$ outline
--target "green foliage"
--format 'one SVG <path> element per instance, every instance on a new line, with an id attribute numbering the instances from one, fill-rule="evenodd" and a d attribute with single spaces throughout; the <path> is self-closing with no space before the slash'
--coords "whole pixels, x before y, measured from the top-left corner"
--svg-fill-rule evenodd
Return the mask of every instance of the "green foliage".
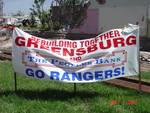
<path id="1" fill-rule="evenodd" d="M 36 26 L 36 20 L 33 14 L 31 12 L 30 16 L 30 20 L 31 26 L 32 27 Z"/>
<path id="2" fill-rule="evenodd" d="M 78 27 L 83 24 L 83 22 L 86 17 L 86 11 L 88 7 L 90 2 L 85 3 L 85 0 L 53 0 L 51 5 L 50 3 L 50 7 L 51 6 L 48 11 L 44 10 L 44 8 L 43 7 L 46 0 L 34 0 L 34 3 L 30 9 L 32 14 L 33 15 L 39 18 L 41 23 L 41 27 L 42 29 L 46 29 L 51 31 L 55 31 L 59 30 L 63 28 L 66 30 L 68 30 L 72 29 L 76 27 Z M 55 6 L 54 4 L 55 2 Z"/>
<path id="3" fill-rule="evenodd" d="M 67 30 L 68 30 L 78 27 L 83 24 L 84 20 L 86 17 L 87 16 L 87 12 L 86 12 L 90 4 L 90 2 L 84 2 L 87 0 L 53 0 L 55 4 L 53 7 L 53 5 L 51 6 L 52 12 L 52 19 L 53 23 L 55 23 L 59 24 L 60 28 L 62 27 L 66 29 Z"/>
<path id="4" fill-rule="evenodd" d="M 30 7 L 31 13 L 31 15 L 35 15 L 34 16 L 39 18 L 40 19 L 41 27 L 42 29 L 46 29 L 51 30 L 52 28 L 50 18 L 50 11 L 49 10 L 47 11 L 44 10 L 44 6 L 45 0 L 34 0 L 34 4 L 33 4 L 31 9 Z"/>

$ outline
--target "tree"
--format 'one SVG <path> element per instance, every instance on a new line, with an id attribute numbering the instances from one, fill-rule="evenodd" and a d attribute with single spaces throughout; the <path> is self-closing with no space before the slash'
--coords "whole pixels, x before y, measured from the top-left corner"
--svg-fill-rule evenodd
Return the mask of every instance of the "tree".
<path id="1" fill-rule="evenodd" d="M 35 16 L 37 16 L 40 20 L 42 27 L 42 28 L 50 30 L 54 30 L 55 31 L 63 28 L 67 31 L 76 27 L 80 26 L 83 22 L 86 17 L 86 11 L 90 3 L 89 0 L 52 0 L 52 4 L 49 5 L 51 6 L 48 11 L 45 11 L 43 7 L 46 0 L 34 0 L 34 3 L 30 9 L 32 11 L 31 13 Z"/>
<path id="2" fill-rule="evenodd" d="M 88 0 L 53 0 L 53 3 L 51 7 L 52 13 L 52 21 L 53 23 L 57 23 L 57 26 L 64 28 L 67 30 L 69 30 L 80 26 L 83 22 L 87 15 L 87 13 L 86 12 L 90 4 L 90 1 Z M 53 5 L 54 4 L 56 5 Z"/>
<path id="3" fill-rule="evenodd" d="M 31 26 L 35 26 L 36 22 L 35 16 L 31 13 L 30 14 L 30 20 Z"/>
<path id="4" fill-rule="evenodd" d="M 41 27 L 44 29 L 49 29 L 49 30 L 53 27 L 50 26 L 50 22 L 51 22 L 49 18 L 50 14 L 50 11 L 49 10 L 47 11 L 44 10 L 44 4 L 46 0 L 34 0 L 34 5 L 33 3 L 32 8 L 30 8 L 32 15 L 33 15 L 39 18 L 40 19 Z"/>

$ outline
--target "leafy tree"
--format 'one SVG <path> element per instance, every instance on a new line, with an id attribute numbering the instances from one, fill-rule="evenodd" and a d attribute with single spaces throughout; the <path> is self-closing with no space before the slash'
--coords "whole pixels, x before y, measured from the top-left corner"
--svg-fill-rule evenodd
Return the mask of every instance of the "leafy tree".
<path id="1" fill-rule="evenodd" d="M 80 26 L 83 22 L 86 17 L 86 11 L 90 3 L 89 0 L 52 0 L 52 4 L 49 5 L 51 6 L 48 11 L 45 11 L 43 7 L 46 0 L 34 0 L 34 3 L 30 9 L 31 10 L 33 15 L 38 17 L 40 20 L 42 27 L 42 28 L 50 30 L 55 30 L 55 31 L 63 28 L 67 31 L 76 27 Z"/>
<path id="2" fill-rule="evenodd" d="M 51 28 L 49 19 L 50 13 L 50 11 L 45 11 L 44 8 L 44 4 L 46 0 L 34 0 L 34 5 L 33 3 L 32 8 L 30 8 L 32 15 L 33 15 L 39 18 L 40 19 L 41 27 L 44 29 L 49 29 L 50 31 Z"/>
<path id="3" fill-rule="evenodd" d="M 69 30 L 80 26 L 83 22 L 86 17 L 86 12 L 90 4 L 90 1 L 88 0 L 53 0 L 53 3 L 51 7 L 52 13 L 52 18 L 51 16 L 53 23 L 57 23 L 58 28 L 66 28 L 64 29 Z"/>
<path id="4" fill-rule="evenodd" d="M 30 16 L 30 22 L 32 27 L 35 26 L 36 22 L 35 16 L 31 13 Z"/>

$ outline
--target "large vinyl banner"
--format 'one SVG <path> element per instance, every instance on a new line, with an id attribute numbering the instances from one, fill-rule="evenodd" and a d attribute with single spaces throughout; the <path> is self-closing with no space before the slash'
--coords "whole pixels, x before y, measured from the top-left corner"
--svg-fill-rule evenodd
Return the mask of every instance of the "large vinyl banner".
<path id="1" fill-rule="evenodd" d="M 29 34 L 17 28 L 14 29 L 13 34 L 13 41 L 12 58 L 13 65 L 15 72 L 21 73 L 32 78 L 43 79 L 55 80 L 64 82 L 75 83 L 86 83 L 91 82 L 102 81 L 116 78 L 121 77 L 136 75 L 139 73 L 139 55 L 138 57 L 139 49 L 139 27 L 135 25 L 129 25 L 125 27 L 120 29 L 113 29 L 103 33 L 93 38 L 82 40 L 67 40 L 63 39 L 55 40 L 50 40 L 37 37 Z"/>

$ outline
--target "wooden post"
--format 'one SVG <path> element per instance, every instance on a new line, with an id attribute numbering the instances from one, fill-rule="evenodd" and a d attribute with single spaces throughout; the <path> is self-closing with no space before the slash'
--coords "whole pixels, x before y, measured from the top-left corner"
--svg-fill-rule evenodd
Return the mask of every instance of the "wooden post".
<path id="1" fill-rule="evenodd" d="M 140 50 L 139 53 L 139 76 L 138 74 L 139 82 L 138 86 L 139 88 L 139 92 L 143 91 L 142 90 L 142 89 L 141 76 L 141 70 L 140 65 L 141 67 L 140 62 Z"/>
<path id="2" fill-rule="evenodd" d="M 139 65 L 139 76 L 138 74 L 139 80 L 139 86 L 138 84 L 139 88 L 139 92 L 143 91 L 142 90 L 141 75 L 141 70 L 140 65 L 141 67 L 140 63 L 140 59 L 141 61 L 140 56 L 140 37 L 138 35 L 139 40 L 138 45 L 139 49 L 138 47 L 138 53 Z M 138 31 L 139 33 L 139 28 Z"/>
<path id="3" fill-rule="evenodd" d="M 138 74 L 139 78 L 139 91 L 141 92 L 142 91 L 142 87 L 141 78 L 141 71 L 139 69 L 139 76 Z"/>
<path id="4" fill-rule="evenodd" d="M 16 75 L 17 75 L 15 71 L 14 73 L 14 84 L 15 92 L 17 92 L 17 79 Z"/>

